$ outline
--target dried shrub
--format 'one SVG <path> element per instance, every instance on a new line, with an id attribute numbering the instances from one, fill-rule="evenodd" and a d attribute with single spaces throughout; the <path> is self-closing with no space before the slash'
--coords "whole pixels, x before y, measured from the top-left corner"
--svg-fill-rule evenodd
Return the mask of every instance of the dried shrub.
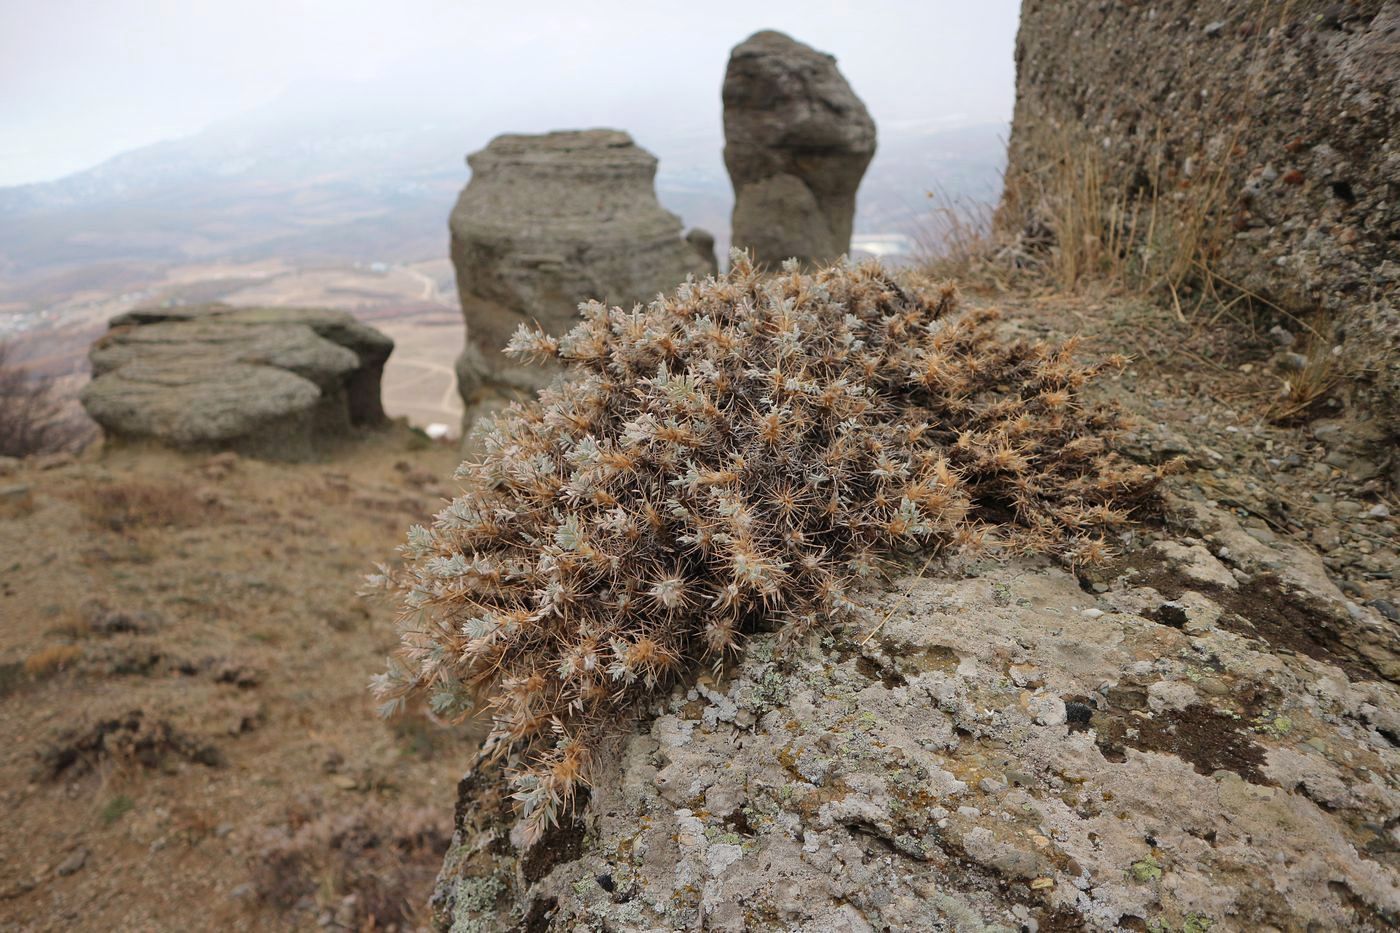
<path id="1" fill-rule="evenodd" d="M 71 644 L 59 644 L 47 646 L 27 657 L 24 662 L 24 671 L 32 677 L 44 676 L 64 669 L 82 656 L 82 648 Z"/>
<path id="2" fill-rule="evenodd" d="M 137 765 L 150 769 L 161 768 L 170 755 L 209 767 L 221 767 L 224 763 L 223 755 L 217 748 L 184 733 L 164 720 L 150 720 L 139 708 L 121 716 L 97 720 L 86 726 L 62 731 L 39 753 L 39 775 L 52 780 L 72 768 L 82 772 L 92 770 L 105 761 L 113 761 L 121 765 Z"/>
<path id="3" fill-rule="evenodd" d="M 0 456 L 19 457 L 75 450 L 81 447 L 91 436 L 93 428 L 74 415 L 67 413 L 63 404 L 52 392 L 52 383 L 13 362 L 12 352 L 8 346 L 0 344 Z"/>
<path id="4" fill-rule="evenodd" d="M 214 510 L 192 487 L 176 481 L 166 480 L 159 482 L 133 479 L 116 482 L 84 486 L 73 491 L 73 495 L 90 521 L 100 526 L 118 532 L 145 527 L 185 527 L 198 524 Z"/>
<path id="5" fill-rule="evenodd" d="M 1337 356 L 1331 352 L 1326 342 L 1313 340 L 1307 349 L 1303 366 L 1297 371 L 1281 379 L 1280 391 L 1266 406 L 1266 416 L 1276 424 L 1299 424 L 1318 414 L 1344 377 L 1343 369 Z"/>
<path id="6" fill-rule="evenodd" d="M 857 592 L 915 553 L 937 554 L 964 545 L 1050 552 L 1070 562 L 1096 563 L 1109 556 L 1106 537 L 1156 486 L 1152 469 L 1122 463 L 1108 445 L 1124 423 L 1117 410 L 1086 401 L 1081 389 L 1103 366 L 1076 363 L 1072 346 L 998 341 L 989 310 L 958 315 L 951 285 L 916 294 L 873 265 L 763 277 L 739 254 L 730 273 L 630 311 L 588 303 L 580 325 L 560 339 L 522 328 L 508 348 L 519 357 L 555 359 L 573 367 L 572 377 L 482 427 L 484 455 L 457 470 L 466 490 L 427 526 L 410 528 L 403 569 L 375 580 L 403 594 L 402 648 L 376 686 L 391 713 L 409 696 L 424 695 L 438 716 L 462 716 L 484 701 L 494 720 L 486 751 L 506 758 L 529 833 L 541 833 L 573 800 L 601 743 L 616 723 L 697 661 L 720 662 L 758 624 L 786 626 L 790 632 L 864 617 Z"/>
<path id="7" fill-rule="evenodd" d="M 336 924 L 344 928 L 367 930 L 415 929 L 414 916 L 422 909 L 451 837 L 438 814 L 427 808 L 387 808 L 372 802 L 348 811 L 324 813 L 319 802 L 310 801 L 292 809 L 284 825 L 265 833 L 252 864 L 253 884 L 261 900 L 282 910 L 292 909 L 302 898 L 320 899 L 327 908 L 337 908 Z"/>

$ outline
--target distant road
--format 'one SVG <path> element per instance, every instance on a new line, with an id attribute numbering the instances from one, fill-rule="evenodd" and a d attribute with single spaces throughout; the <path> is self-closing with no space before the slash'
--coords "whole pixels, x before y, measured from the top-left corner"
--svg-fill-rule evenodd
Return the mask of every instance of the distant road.
<path id="1" fill-rule="evenodd" d="M 421 282 L 424 290 L 419 297 L 423 300 L 434 301 L 440 301 L 437 284 L 431 277 L 417 270 L 404 266 L 398 267 L 407 274 Z"/>

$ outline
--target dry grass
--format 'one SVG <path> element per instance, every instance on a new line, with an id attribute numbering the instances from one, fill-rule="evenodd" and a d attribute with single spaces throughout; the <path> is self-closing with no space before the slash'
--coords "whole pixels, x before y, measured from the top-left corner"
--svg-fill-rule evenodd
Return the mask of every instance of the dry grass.
<path id="1" fill-rule="evenodd" d="M 1167 178 L 1160 164 L 1132 191 L 1113 183 L 1103 151 L 1076 128 L 1063 123 L 1043 136 L 1028 168 L 1008 178 L 1002 202 L 990 220 L 951 225 L 949 242 L 929 265 L 938 273 L 966 280 L 1037 286 L 1072 295 L 1092 290 L 1126 296 L 1149 297 L 1168 302 L 1182 322 L 1208 308 L 1216 314 L 1257 298 L 1218 274 L 1219 258 L 1229 236 L 1227 172 L 1235 147 L 1227 145 L 1221 158 L 1186 177 Z"/>
<path id="2" fill-rule="evenodd" d="M 313 801 L 292 807 L 284 826 L 267 832 L 252 864 L 254 885 L 261 900 L 287 910 L 303 897 L 312 897 L 322 908 L 334 910 L 340 928 L 367 930 L 418 929 L 424 927 L 424 894 L 439 870 L 450 837 L 438 813 L 424 808 L 387 807 L 371 802 L 329 813 L 321 803 Z"/>
<path id="3" fill-rule="evenodd" d="M 1281 425 L 1302 422 L 1315 415 L 1319 407 L 1333 394 L 1343 379 L 1343 373 L 1337 358 L 1326 344 L 1315 341 L 1310 344 L 1303 367 L 1284 379 L 1279 395 L 1268 404 L 1265 415 L 1272 421 Z"/>
<path id="4" fill-rule="evenodd" d="M 980 291 L 998 291 L 1010 288 L 1017 272 L 1013 265 L 996 260 L 995 208 L 991 203 L 955 198 L 939 188 L 925 192 L 930 208 L 915 237 L 917 245 L 916 264 L 933 278 L 956 281 L 960 287 Z"/>
<path id="5" fill-rule="evenodd" d="M 24 671 L 31 676 L 42 677 L 65 669 L 83 655 L 81 647 L 69 644 L 59 644 L 45 647 L 26 658 L 24 662 Z"/>
<path id="6" fill-rule="evenodd" d="M 113 531 L 126 531 L 139 528 L 186 527 L 196 525 L 209 517 L 217 506 L 205 502 L 193 487 L 172 479 L 156 482 L 137 479 L 129 479 L 117 482 L 80 487 L 71 493 L 86 517 L 95 524 Z"/>

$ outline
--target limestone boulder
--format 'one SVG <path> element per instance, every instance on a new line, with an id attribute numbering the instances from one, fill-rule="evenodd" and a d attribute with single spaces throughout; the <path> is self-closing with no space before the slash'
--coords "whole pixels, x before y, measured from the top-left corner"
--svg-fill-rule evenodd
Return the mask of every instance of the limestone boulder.
<path id="1" fill-rule="evenodd" d="M 93 378 L 81 395 L 83 405 L 112 442 L 150 441 L 186 450 L 229 449 L 270 459 L 303 460 L 319 456 L 360 428 L 374 426 L 386 420 L 380 398 L 381 374 L 394 342 L 344 312 L 312 308 L 234 308 L 220 304 L 181 308 L 139 309 L 116 317 L 89 353 Z"/>
<path id="2" fill-rule="evenodd" d="M 467 333 L 467 345 L 457 365 L 459 387 L 466 405 L 464 428 L 481 415 L 535 390 L 552 378 L 549 372 L 509 361 L 500 351 L 521 323 L 537 322 L 552 333 L 562 333 L 574 324 L 578 303 L 593 299 L 624 306 L 648 301 L 692 275 L 701 277 L 714 269 L 699 249 L 682 237 L 682 222 L 658 203 L 654 187 L 657 159 L 620 130 L 599 129 L 531 135 L 502 135 L 467 159 L 473 174 L 450 217 L 451 251 Z"/>
<path id="3" fill-rule="evenodd" d="M 733 245 L 750 250 L 758 261 L 773 264 L 794 257 L 809 265 L 832 261 L 849 250 L 857 189 L 876 148 L 876 129 L 871 116 L 837 68 L 835 59 L 777 31 L 758 32 L 732 50 L 723 86 L 724 155 L 735 193 L 732 233 Z"/>
<path id="4" fill-rule="evenodd" d="M 1254 540 L 1227 510 L 1181 501 L 1172 506 L 1190 540 L 1147 542 L 1093 589 L 1064 569 L 1028 559 L 972 563 L 898 581 L 862 625 L 819 629 L 802 638 L 756 633 L 732 668 L 718 678 L 703 674 L 665 699 L 601 763 L 578 815 L 528 845 L 519 832 L 500 770 L 485 761 L 460 784 L 456 832 L 432 903 L 439 929 L 780 930 L 1387 930 L 1400 914 L 1400 866 L 1393 855 L 1400 804 L 1400 634 L 1378 613 L 1350 604 L 1297 544 Z"/>

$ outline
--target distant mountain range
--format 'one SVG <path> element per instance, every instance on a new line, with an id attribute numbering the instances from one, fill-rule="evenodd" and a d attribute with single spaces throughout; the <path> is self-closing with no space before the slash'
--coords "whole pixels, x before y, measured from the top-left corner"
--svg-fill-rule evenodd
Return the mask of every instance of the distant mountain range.
<path id="1" fill-rule="evenodd" d="M 89 170 L 54 181 L 0 189 L 0 300 L 36 307 L 91 280 L 107 282 L 138 269 L 211 261 L 244 261 L 275 257 L 297 262 L 408 262 L 446 254 L 446 217 L 469 174 L 463 155 L 485 144 L 491 133 L 428 119 L 362 118 L 349 107 L 340 114 L 267 113 L 215 126 L 199 134 L 130 151 Z M 999 193 L 1006 126 L 998 124 L 957 127 L 883 127 L 877 154 L 860 192 L 857 234 L 900 235 L 916 239 L 925 234 L 930 207 L 926 193 L 935 189 L 952 199 L 990 203 Z M 722 140 L 709 133 L 671 129 L 633 135 L 661 158 L 657 189 L 662 202 L 692 226 L 707 227 L 725 248 L 732 195 L 721 157 Z"/>

